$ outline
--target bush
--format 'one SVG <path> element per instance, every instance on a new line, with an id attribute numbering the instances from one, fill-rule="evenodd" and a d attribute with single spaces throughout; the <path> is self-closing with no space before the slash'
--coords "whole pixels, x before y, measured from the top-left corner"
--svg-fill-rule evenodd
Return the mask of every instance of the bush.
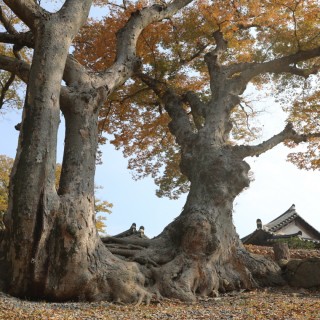
<path id="1" fill-rule="evenodd" d="M 292 249 L 314 249 L 316 248 L 316 244 L 310 241 L 305 241 L 298 237 L 294 237 L 290 238 L 284 238 L 275 240 L 274 242 L 283 243 L 287 243 L 289 248 Z"/>

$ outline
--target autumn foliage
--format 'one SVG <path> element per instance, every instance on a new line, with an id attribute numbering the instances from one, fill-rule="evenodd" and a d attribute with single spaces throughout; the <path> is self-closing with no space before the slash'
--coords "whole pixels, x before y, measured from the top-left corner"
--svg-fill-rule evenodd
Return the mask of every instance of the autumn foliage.
<path id="1" fill-rule="evenodd" d="M 178 15 L 155 26 L 151 25 L 144 30 L 139 40 L 137 50 L 141 60 L 141 70 L 120 89 L 111 96 L 100 113 L 101 143 L 108 139 L 129 158 L 128 166 L 136 179 L 150 175 L 158 186 L 157 195 L 175 198 L 189 189 L 187 178 L 181 175 L 178 164 L 180 159 L 178 147 L 168 129 L 169 119 L 157 94 L 139 77 L 139 72 L 174 89 L 179 93 L 185 93 L 191 90 L 198 93 L 203 100 L 209 99 L 210 92 L 207 67 L 204 61 L 204 55 L 216 45 L 213 32 L 219 30 L 227 42 L 228 49 L 221 58 L 224 65 L 260 63 L 319 46 L 319 5 L 317 1 L 310 0 L 262 1 L 232 1 L 229 6 L 223 1 L 213 1 L 201 0 L 186 8 Z M 254 107 L 254 101 L 263 96 L 272 95 L 278 99 L 284 110 L 288 112 L 288 120 L 294 123 L 294 128 L 300 133 L 309 133 L 318 131 L 319 93 L 316 85 L 319 59 L 315 58 L 295 65 L 301 70 L 308 68 L 314 75 L 307 78 L 307 74 L 264 74 L 252 79 L 253 87 L 241 97 L 241 102 L 233 111 L 232 117 L 233 127 L 230 139 L 231 144 L 238 140 L 249 143 L 259 136 L 261 129 L 254 120 L 260 110 Z M 111 65 L 115 55 L 115 34 L 134 10 L 147 4 L 141 1 L 129 3 L 124 7 L 113 8 L 112 13 L 100 21 L 90 21 L 83 29 L 75 44 L 75 56 L 82 63 L 89 66 L 97 72 Z M 319 154 L 318 139 L 312 139 L 308 145 L 307 152 L 293 153 L 288 158 L 300 167 L 313 169 L 319 166 Z M 192 110 L 187 110 L 192 118 Z M 106 43 L 110 49 L 106 50 Z"/>

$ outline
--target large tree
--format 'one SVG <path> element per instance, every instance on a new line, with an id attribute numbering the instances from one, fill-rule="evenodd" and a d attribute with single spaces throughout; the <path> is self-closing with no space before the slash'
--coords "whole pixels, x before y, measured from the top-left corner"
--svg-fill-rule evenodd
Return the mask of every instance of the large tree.
<path id="1" fill-rule="evenodd" d="M 239 287 L 250 287 L 260 283 L 266 284 L 280 279 L 267 277 L 271 270 L 276 273 L 276 268 L 253 259 L 244 251 L 232 224 L 232 208 L 235 197 L 250 184 L 249 165 L 243 160 L 247 157 L 258 156 L 283 142 L 291 141 L 295 145 L 301 142 L 318 143 L 319 133 L 316 125 L 319 112 L 314 102 L 318 97 L 319 43 L 319 28 L 316 18 L 319 13 L 318 3 L 311 1 L 287 1 L 279 3 L 271 1 L 228 1 L 199 1 L 196 6 L 185 10 L 182 14 L 162 25 L 162 33 L 145 32 L 139 46 L 145 68 L 135 73 L 134 81 L 108 99 L 103 114 L 102 126 L 111 133 L 110 126 L 117 129 L 113 144 L 124 149 L 125 156 L 132 156 L 129 165 L 142 175 L 151 174 L 160 184 L 160 194 L 174 196 L 186 190 L 184 175 L 191 182 L 190 191 L 182 214 L 155 239 L 149 242 L 126 239 L 122 240 L 109 238 L 104 239 L 112 252 L 132 260 L 152 264 L 153 282 L 156 278 L 155 289 L 166 295 L 186 299 L 193 299 L 195 293 L 208 294 L 217 288 L 230 290 Z M 244 95 L 250 84 L 269 92 L 296 111 L 289 120 L 295 120 L 294 126 L 290 121 L 282 131 L 260 144 L 237 143 L 238 138 L 243 138 L 243 126 L 249 118 L 250 108 L 255 108 L 254 101 L 249 102 Z M 111 36 L 103 27 L 107 20 L 87 27 L 77 43 L 77 57 L 98 70 L 109 63 L 110 57 L 99 57 L 95 52 L 101 40 Z M 124 250 L 125 243 L 147 245 L 147 250 Z M 313 126 L 306 127 L 306 112 L 313 115 Z M 164 178 L 156 179 L 163 162 L 166 166 Z M 168 121 L 172 136 L 164 129 Z M 181 173 L 176 170 L 179 160 Z M 305 131 L 300 130 L 303 124 Z"/>
<path id="2" fill-rule="evenodd" d="M 116 36 L 115 60 L 105 70 L 89 71 L 68 54 L 72 41 L 87 16 L 92 1 L 67 0 L 58 12 L 50 13 L 31 0 L 3 1 L 31 29 L 26 32 L 18 32 L 7 26 L 7 32 L 0 34 L 0 41 L 34 48 L 31 67 L 22 59 L 0 56 L 0 65 L 4 70 L 15 73 L 28 84 L 17 155 L 10 184 L 9 206 L 5 219 L 5 230 L 1 244 L 1 274 L 5 274 L 4 289 L 17 296 L 57 300 L 78 299 L 113 299 L 127 302 L 149 300 L 152 294 L 192 301 L 198 295 L 209 295 L 221 290 L 229 290 L 282 283 L 278 267 L 266 259 L 248 254 L 242 246 L 232 223 L 232 207 L 234 198 L 249 184 L 247 156 L 257 156 L 287 139 L 299 142 L 307 140 L 308 136 L 298 134 L 289 123 L 281 133 L 258 145 L 237 145 L 230 139 L 232 111 L 240 104 L 240 98 L 250 81 L 265 82 L 264 75 L 285 73 L 305 78 L 319 70 L 314 60 L 320 55 L 317 25 L 308 15 L 318 15 L 318 7 L 307 0 L 307 12 L 299 1 L 280 4 L 267 1 L 255 2 L 229 1 L 199 2 L 199 7 L 186 10 L 184 14 L 189 25 L 196 20 L 203 35 L 192 57 L 206 61 L 193 69 L 210 82 L 191 88 L 183 85 L 187 69 L 172 83 L 167 72 L 155 72 L 152 63 L 142 65 L 136 54 L 137 37 L 148 24 L 170 17 L 190 1 L 184 0 L 134 10 Z M 100 109 L 113 91 L 131 76 L 148 87 L 158 99 L 158 108 L 164 113 L 164 107 L 171 119 L 169 128 L 178 145 L 168 154 L 174 156 L 179 147 L 180 170 L 191 182 L 190 192 L 181 215 L 153 240 L 132 236 L 125 238 L 105 238 L 106 248 L 97 235 L 94 222 L 93 182 L 98 132 L 98 118 Z M 56 139 L 60 109 L 64 115 L 66 123 L 65 148 L 59 190 L 55 192 L 54 183 Z M 177 44 L 176 52 L 165 47 L 166 42 L 150 47 L 151 53 L 179 52 L 178 62 L 186 68 L 183 52 L 194 47 L 197 37 L 190 35 L 188 45 L 175 36 Z M 184 36 L 182 23 L 179 32 Z M 249 49 L 257 54 L 246 54 Z M 105 56 L 111 55 L 107 47 Z M 303 20 L 310 21 L 305 27 Z M 318 137 L 316 132 L 309 137 Z"/>
<path id="3" fill-rule="evenodd" d="M 133 73 L 139 64 L 139 60 L 136 55 L 136 42 L 142 30 L 149 24 L 171 16 L 191 1 L 187 0 L 177 0 L 166 6 L 156 5 L 136 10 L 122 29 L 117 34 L 117 53 L 114 63 L 102 73 L 94 73 L 82 67 L 69 53 L 73 39 L 87 19 L 92 0 L 67 0 L 57 12 L 51 13 L 40 6 L 37 1 L 27 0 L 10 1 L 4 0 L 5 5 L 25 24 L 25 28 L 19 32 L 1 10 L 3 24 L 6 29 L 0 36 L 2 42 L 12 44 L 15 51 L 20 48 L 26 46 L 33 49 L 31 65 L 19 57 L 0 56 L 1 69 L 14 73 L 27 83 L 27 88 L 17 154 L 10 183 L 9 206 L 4 221 L 6 229 L 1 244 L 1 273 L 6 291 L 16 296 L 57 300 L 80 299 L 113 299 L 127 301 L 140 301 L 149 295 L 143 287 L 143 277 L 136 264 L 125 262 L 112 255 L 101 242 L 95 227 L 94 196 L 94 178 L 97 143 L 97 128 L 99 111 L 106 98 Z M 58 192 L 55 187 L 55 175 L 57 132 L 60 120 L 60 109 L 63 113 L 66 125 L 65 145 L 60 182 Z"/>
<path id="4" fill-rule="evenodd" d="M 247 3 L 240 1 L 228 5 L 217 0 L 214 5 L 205 1 L 197 1 L 193 7 L 185 8 L 181 14 L 161 23 L 157 30 L 150 26 L 144 30 L 137 49 L 142 61 L 144 73 L 174 89 L 181 95 L 189 91 L 196 92 L 205 103 L 210 99 L 209 76 L 204 57 L 215 45 L 214 31 L 220 29 L 229 46 L 220 59 L 223 66 L 238 62 L 263 62 L 308 48 L 316 47 L 318 43 L 318 28 L 317 24 L 318 4 L 313 1 L 286 1 L 282 3 L 259 1 Z M 129 82 L 110 96 L 100 114 L 100 129 L 115 137 L 111 142 L 119 149 L 123 149 L 124 156 L 129 158 L 129 167 L 136 179 L 150 175 L 158 186 L 157 195 L 174 198 L 189 190 L 189 181 L 179 170 L 180 153 L 178 145 L 174 143 L 174 136 L 169 133 L 168 124 L 170 120 L 164 109 L 163 102 L 153 89 L 136 76 Z M 265 73 L 255 77 L 250 82 L 249 89 L 239 96 L 240 101 L 232 110 L 230 119 L 232 126 L 229 138 L 230 142 L 245 143 L 251 142 L 260 134 L 262 126 L 258 127 L 254 117 L 262 111 L 258 100 L 270 96 L 282 104 L 283 110 L 292 112 L 290 119 L 299 133 L 316 132 L 318 95 L 316 83 L 318 75 L 294 75 L 280 71 L 276 73 Z M 115 33 L 125 22 L 134 6 L 120 7 L 101 21 L 93 21 L 83 29 L 75 44 L 75 56 L 83 65 L 88 65 L 96 71 L 101 71 L 113 62 L 115 47 L 107 54 L 103 54 L 103 43 L 107 41 L 114 44 Z M 304 155 L 307 162 L 317 149 L 316 142 L 309 144 L 310 152 Z M 313 60 L 309 65 L 311 73 L 316 73 L 317 60 Z M 195 115 L 196 125 L 201 125 L 201 117 Z M 113 28 L 105 28 L 112 23 Z M 104 142 L 103 136 L 100 141 Z"/>

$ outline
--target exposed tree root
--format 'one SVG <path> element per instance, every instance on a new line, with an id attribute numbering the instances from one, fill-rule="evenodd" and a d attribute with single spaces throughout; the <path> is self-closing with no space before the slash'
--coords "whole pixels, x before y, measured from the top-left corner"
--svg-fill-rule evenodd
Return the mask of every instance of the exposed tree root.
<path id="1" fill-rule="evenodd" d="M 283 283 L 280 273 L 280 268 L 273 262 L 261 256 L 250 254 L 241 246 L 226 258 L 218 249 L 209 256 L 199 252 L 190 253 L 179 249 L 169 242 L 167 236 L 164 234 L 154 239 L 108 238 L 103 239 L 104 244 L 98 241 L 95 251 L 88 255 L 89 259 L 89 265 L 79 265 L 76 271 L 69 269 L 64 277 L 60 277 L 58 286 L 54 287 L 54 281 L 50 280 L 44 292 L 43 299 L 57 301 L 66 301 L 75 297 L 74 291 L 78 292 L 78 300 L 95 301 L 107 300 L 119 303 L 132 303 L 138 305 L 142 303 L 150 304 L 151 299 L 158 300 L 165 298 L 172 298 L 192 302 L 200 297 L 209 296 L 217 296 L 218 292 L 222 292 L 253 288 L 261 286 L 279 285 Z M 82 279 L 78 278 L 77 274 L 82 275 Z"/>
<path id="2" fill-rule="evenodd" d="M 281 270 L 274 262 L 263 257 L 250 254 L 241 246 L 226 258 L 218 250 L 211 255 L 207 255 L 196 252 L 192 254 L 176 249 L 172 243 L 168 243 L 164 238 L 159 237 L 155 239 L 139 243 L 140 248 L 135 247 L 131 248 L 133 239 L 127 238 L 121 238 L 121 244 L 117 240 L 113 243 L 110 237 L 104 244 L 119 257 L 124 260 L 137 262 L 140 270 L 145 278 L 145 287 L 152 295 L 158 299 L 165 297 L 177 299 L 190 302 L 195 301 L 198 297 L 209 296 L 217 296 L 219 292 L 223 292 L 244 289 L 251 289 L 262 286 L 279 285 L 284 284 L 281 274 Z"/>

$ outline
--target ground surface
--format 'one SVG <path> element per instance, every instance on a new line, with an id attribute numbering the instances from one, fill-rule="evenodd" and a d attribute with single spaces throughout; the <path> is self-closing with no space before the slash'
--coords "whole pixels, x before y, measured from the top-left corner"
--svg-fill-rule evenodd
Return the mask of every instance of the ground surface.
<path id="1" fill-rule="evenodd" d="M 186 304 L 172 300 L 165 300 L 160 303 L 153 302 L 148 306 L 142 305 L 138 307 L 113 304 L 105 302 L 99 303 L 52 303 L 23 301 L 4 294 L 0 292 L 0 320 L 14 319 L 18 320 L 25 319 L 50 319 L 54 320 L 67 319 L 84 320 L 105 319 L 116 320 L 164 319 L 179 320 L 190 319 L 194 320 L 201 319 L 210 319 L 249 320 L 253 319 L 292 320 L 300 319 L 307 320 L 320 320 L 320 290 L 307 290 L 284 287 L 286 288 L 268 288 L 246 292 L 237 292 L 215 298 L 200 299 L 196 304 Z M 320 256 L 319 250 L 310 251 L 300 250 L 291 251 L 291 258 L 301 258 L 313 256 Z M 272 249 L 249 246 L 248 251 L 272 256 Z"/>
<path id="2" fill-rule="evenodd" d="M 258 319 L 289 320 L 302 319 L 306 320 L 311 319 L 320 319 L 320 290 L 316 291 L 296 290 L 283 288 L 281 289 L 267 289 L 255 291 L 238 293 L 236 294 L 201 300 L 194 304 L 185 304 L 175 301 L 164 301 L 160 303 L 152 303 L 148 306 L 142 305 L 138 307 L 119 305 L 108 303 L 65 303 L 61 304 L 53 303 L 33 302 L 21 301 L 0 293 L 0 319 L 4 320 L 11 319 L 50 319 L 54 320 L 67 319 L 85 320 L 93 319 L 128 320 L 151 319 L 155 320 L 160 319 L 182 320 L 187 319 L 249 319 Z"/>

